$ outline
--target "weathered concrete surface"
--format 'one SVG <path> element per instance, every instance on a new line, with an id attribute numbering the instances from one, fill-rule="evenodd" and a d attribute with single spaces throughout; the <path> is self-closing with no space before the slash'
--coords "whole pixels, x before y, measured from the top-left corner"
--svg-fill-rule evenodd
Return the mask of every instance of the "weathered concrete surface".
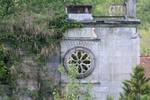
<path id="1" fill-rule="evenodd" d="M 102 27 L 97 27 L 91 26 L 80 29 L 76 29 L 70 30 L 64 34 L 64 38 L 61 43 L 61 50 L 62 64 L 63 62 L 63 58 L 69 49 L 78 47 L 79 46 L 87 48 L 91 50 L 95 57 L 96 65 L 94 70 L 92 74 L 89 76 L 85 78 L 80 80 L 81 83 L 92 83 L 93 89 L 92 87 L 91 91 L 93 94 L 93 100 L 106 100 L 107 95 L 111 95 L 116 99 L 114 100 L 118 100 L 119 92 L 121 92 L 122 88 L 122 83 L 125 79 L 129 79 L 130 77 L 130 73 L 132 72 L 132 68 L 137 64 L 139 64 L 140 49 L 139 48 L 139 35 L 135 26 L 129 27 L 126 25 L 123 27 L 108 27 L 110 26 Z M 62 83 L 67 83 L 66 77 L 63 74 L 61 78 Z"/>
<path id="2" fill-rule="evenodd" d="M 135 19 L 136 15 L 136 4 L 137 0 L 126 0 L 127 11 L 127 15 L 129 18 L 133 18 L 134 17 Z"/>
<path id="3" fill-rule="evenodd" d="M 85 20 L 84 21 L 86 20 L 89 21 L 89 20 L 93 20 L 92 14 L 88 14 L 85 13 L 81 14 L 68 14 L 68 18 L 72 20 L 81 21 Z"/>

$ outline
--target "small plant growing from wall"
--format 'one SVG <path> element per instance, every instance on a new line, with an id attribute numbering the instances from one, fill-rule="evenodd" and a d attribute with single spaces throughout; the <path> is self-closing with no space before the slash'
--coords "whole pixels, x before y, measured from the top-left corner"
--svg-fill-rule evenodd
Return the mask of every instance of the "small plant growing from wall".
<path id="1" fill-rule="evenodd" d="M 149 96 L 150 94 L 150 85 L 148 83 L 150 79 L 150 78 L 145 77 L 144 70 L 143 66 L 139 65 L 137 65 L 134 70 L 133 74 L 131 75 L 131 79 L 129 80 L 124 81 L 123 84 L 124 84 L 123 91 L 120 95 L 120 100 L 150 100 Z"/>
<path id="2" fill-rule="evenodd" d="M 108 95 L 107 98 L 107 100 L 114 100 L 114 98 L 112 96 Z"/>
<path id="3" fill-rule="evenodd" d="M 64 86 L 65 90 L 65 92 L 64 90 L 62 94 L 64 95 L 60 96 L 61 95 L 57 92 L 59 91 L 55 91 L 53 92 L 54 96 L 54 100 L 81 100 L 79 99 L 86 100 L 92 100 L 92 98 L 91 94 L 89 90 L 91 88 L 90 84 L 86 84 L 88 85 L 85 87 L 83 87 L 77 79 L 77 75 L 78 71 L 77 67 L 76 67 L 73 65 L 71 65 L 68 69 L 67 73 L 67 77 L 68 83 Z M 65 73 L 66 71 L 65 72 L 64 67 L 61 66 L 59 69 L 59 70 L 61 73 Z"/>

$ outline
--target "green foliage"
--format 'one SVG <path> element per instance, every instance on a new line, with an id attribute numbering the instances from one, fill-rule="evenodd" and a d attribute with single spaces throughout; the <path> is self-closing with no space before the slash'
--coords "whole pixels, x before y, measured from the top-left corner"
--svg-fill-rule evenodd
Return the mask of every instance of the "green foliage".
<path id="1" fill-rule="evenodd" d="M 77 69 L 75 68 L 78 68 L 73 66 L 75 65 L 71 65 L 68 69 L 67 79 L 69 83 L 65 86 L 65 90 L 66 88 L 65 93 L 64 100 L 77 100 L 75 99 L 79 98 L 80 93 L 79 92 L 80 88 L 79 84 L 76 83 Z M 63 67 L 62 67 L 58 70 L 62 72 L 60 73 L 65 73 L 65 69 L 64 71 Z"/>
<path id="2" fill-rule="evenodd" d="M 11 74 L 10 69 L 12 66 L 12 64 L 10 56 L 8 51 L 1 45 L 0 46 L 0 83 L 3 84 L 8 84 L 9 83 L 9 79 L 11 75 L 9 74 Z"/>
<path id="3" fill-rule="evenodd" d="M 112 96 L 108 95 L 107 98 L 107 100 L 114 100 L 114 98 Z"/>
<path id="4" fill-rule="evenodd" d="M 0 91 L 0 95 L 4 95 L 5 94 L 9 96 L 11 98 L 13 95 L 14 91 L 16 87 L 16 79 L 14 78 L 17 78 L 13 76 L 15 76 L 15 70 L 14 65 L 13 67 L 14 62 L 10 54 L 9 55 L 9 51 L 5 48 L 4 47 L 3 45 L 0 45 L 0 89 L 1 87 Z"/>
<path id="5" fill-rule="evenodd" d="M 56 18 L 49 22 L 50 29 L 54 29 L 55 31 L 53 32 L 60 34 L 64 33 L 66 30 L 74 28 L 78 28 L 81 27 L 81 24 L 77 22 L 68 22 L 66 19 L 67 16 L 64 16 Z"/>
<path id="6" fill-rule="evenodd" d="M 149 45 L 150 41 L 149 37 L 150 39 L 150 34 L 149 36 L 150 30 L 148 29 L 140 29 L 141 37 L 141 55 L 144 56 L 149 56 L 150 54 L 150 46 Z"/>
<path id="7" fill-rule="evenodd" d="M 74 2 L 75 1 L 70 1 L 58 0 L 54 1 L 44 0 L 35 0 L 29 1 L 19 0 L 16 2 L 14 2 L 18 7 L 17 13 L 13 15 L 5 16 L 0 22 L 0 42 L 7 46 L 10 46 L 11 48 L 19 50 L 24 51 L 23 53 L 37 55 L 41 54 L 45 56 L 46 56 L 52 53 L 51 52 L 56 46 L 59 41 L 62 37 L 62 33 L 66 31 L 68 29 L 76 27 L 80 27 L 80 25 L 76 23 L 68 23 L 65 18 L 64 15 L 64 3 L 67 4 Z M 4 5 L 1 2 L 0 5 Z M 5 2 L 6 4 L 9 2 Z"/>
<path id="8" fill-rule="evenodd" d="M 14 10 L 15 6 L 15 1 L 13 0 L 1 0 L 0 3 L 0 16 L 3 16 L 11 14 L 16 11 L 15 10 L 15 8 Z"/>
<path id="9" fill-rule="evenodd" d="M 150 100 L 150 95 L 143 95 L 141 98 L 141 100 Z"/>
<path id="10" fill-rule="evenodd" d="M 78 71 L 77 67 L 73 66 L 75 65 L 70 65 L 72 66 L 68 67 L 67 76 L 66 74 L 67 78 L 67 82 L 69 82 L 65 85 L 64 89 L 63 93 L 64 91 L 64 95 L 61 96 L 63 97 L 60 96 L 58 92 L 54 91 L 54 100 L 62 100 L 60 99 L 67 100 L 80 100 L 78 99 L 87 100 L 92 100 L 92 97 L 90 91 L 91 86 L 90 85 L 84 86 L 81 84 L 80 83 L 78 79 L 77 81 L 77 77 L 76 79 Z M 64 67 L 60 67 L 59 70 L 62 74 L 65 74 L 66 72 L 64 69 Z"/>
<path id="11" fill-rule="evenodd" d="M 138 0 L 137 5 L 137 15 L 141 20 L 142 21 L 141 28 L 144 28 L 149 29 L 150 21 L 149 22 L 150 16 L 149 12 L 150 14 L 149 10 L 150 6 L 150 1 L 148 0 Z"/>
<path id="12" fill-rule="evenodd" d="M 150 44 L 150 38 L 149 40 L 150 36 L 150 33 L 149 35 L 150 31 L 149 29 L 150 25 L 150 19 L 149 21 L 150 17 L 150 13 L 149 11 L 150 5 L 150 1 L 148 0 L 136 0 L 138 1 L 137 4 L 137 15 L 138 17 L 141 21 L 140 29 L 141 39 L 141 55 L 144 56 L 149 56 L 150 54 L 150 46 L 149 42 Z"/>
<path id="13" fill-rule="evenodd" d="M 150 48 L 146 47 L 145 48 L 142 44 L 141 51 L 141 55 L 144 56 L 149 56 L 150 54 Z"/>
<path id="14" fill-rule="evenodd" d="M 15 75 L 12 74 L 15 72 L 15 67 L 12 67 L 13 63 L 17 60 L 22 58 L 23 55 L 34 56 L 38 59 L 37 62 L 46 61 L 46 57 L 50 55 L 55 48 L 57 44 L 62 37 L 62 33 L 66 31 L 67 29 L 76 27 L 80 27 L 82 26 L 78 23 L 68 23 L 64 17 L 65 16 L 64 9 L 66 5 L 73 4 L 90 4 L 94 5 L 94 9 L 93 11 L 95 15 L 99 15 L 97 14 L 104 15 L 109 11 L 103 8 L 107 8 L 113 3 L 120 3 L 123 1 L 121 0 L 81 0 L 28 0 L 0 0 L 0 43 L 2 44 L 10 50 L 7 53 L 7 49 L 4 53 L 3 50 L 5 48 L 0 49 L 1 56 L 0 59 L 0 77 L 1 83 L 9 83 L 10 87 L 15 86 Z M 142 21 L 142 24 L 140 28 L 145 31 L 140 32 L 142 33 L 142 47 L 143 55 L 149 55 L 149 48 L 147 48 L 149 44 L 149 34 L 148 36 L 149 31 L 148 31 L 150 24 L 149 20 L 150 18 L 149 9 L 150 5 L 149 0 L 138 0 L 137 8 L 138 16 Z M 50 81 L 41 80 L 40 78 L 41 89 L 38 94 L 32 94 L 36 96 L 41 94 L 44 89 L 53 89 L 47 85 L 52 83 L 48 82 Z M 46 96 L 52 93 L 52 92 L 46 90 L 42 95 Z M 71 82 L 71 85 L 68 85 L 68 88 L 74 88 L 79 86 L 75 85 Z M 68 95 L 64 97 L 69 98 L 71 94 L 68 93 Z M 57 93 L 57 98 L 59 98 L 58 94 L 60 93 Z M 8 60 L 4 60 L 5 57 Z M 11 60 L 15 58 L 15 61 Z M 74 92 L 73 91 L 73 95 L 75 95 L 76 96 Z M 70 81 L 71 81 L 75 81 L 71 79 Z M 71 75 L 70 79 L 73 76 Z"/>
<path id="15" fill-rule="evenodd" d="M 93 5 L 93 14 L 95 15 L 102 16 L 109 15 L 109 9 L 110 5 L 115 4 L 123 4 L 124 2 L 123 1 L 125 0 L 82 0 L 83 5 L 84 4 L 88 4 Z"/>
<path id="16" fill-rule="evenodd" d="M 40 84 L 39 89 L 39 90 L 35 96 L 37 100 L 48 100 L 51 96 L 52 98 L 53 90 L 56 89 L 58 88 L 56 87 L 54 87 L 53 83 L 52 85 L 52 80 L 47 80 L 49 79 L 45 80 L 47 79 L 43 80 L 41 79 L 37 82 Z"/>
<path id="17" fill-rule="evenodd" d="M 17 61 L 20 64 L 23 58 L 32 56 L 36 60 L 33 60 L 37 63 L 39 71 L 36 73 L 40 76 L 38 78 L 39 90 L 37 91 L 30 91 L 29 89 L 21 90 L 21 88 L 17 90 L 19 91 L 26 92 L 28 93 L 25 93 L 38 100 L 41 100 L 48 99 L 52 94 L 53 89 L 55 88 L 53 84 L 52 80 L 44 79 L 48 76 L 41 76 L 46 74 L 46 72 L 42 69 L 47 60 L 47 57 L 50 57 L 54 50 L 57 46 L 62 37 L 62 33 L 66 31 L 67 29 L 76 27 L 80 27 L 80 25 L 76 23 L 67 23 L 66 19 L 62 16 L 65 16 L 64 9 L 65 5 L 77 3 L 77 0 L 44 0 L 1 0 L 0 3 L 0 43 L 2 44 L 10 51 L 9 54 L 15 61 L 13 61 L 13 63 Z M 6 79 L 8 79 L 7 85 L 12 87 L 13 84 L 13 86 L 17 85 L 16 80 L 12 81 L 14 79 L 16 79 L 21 76 L 20 75 L 21 71 L 20 73 L 18 69 L 17 75 L 18 77 L 16 78 L 16 76 L 12 74 L 13 70 L 15 73 L 15 67 L 14 66 L 9 69 L 5 66 L 1 67 L 0 68 L 0 77 L 6 84 Z M 10 61 L 12 60 L 7 60 Z"/>
<path id="18" fill-rule="evenodd" d="M 120 100 L 141 100 L 141 97 L 145 95 L 147 95 L 147 97 L 150 93 L 150 85 L 148 83 L 150 79 L 146 77 L 145 78 L 144 70 L 143 66 L 139 65 L 137 66 L 136 66 L 132 75 L 131 74 L 131 79 L 129 80 L 127 80 L 123 82 L 124 86 L 123 89 L 123 93 L 120 94 Z"/>

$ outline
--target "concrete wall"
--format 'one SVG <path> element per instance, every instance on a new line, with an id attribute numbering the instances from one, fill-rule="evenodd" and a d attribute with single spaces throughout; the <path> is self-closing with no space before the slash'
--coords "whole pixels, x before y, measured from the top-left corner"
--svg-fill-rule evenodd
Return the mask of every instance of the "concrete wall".
<path id="1" fill-rule="evenodd" d="M 78 47 L 83 47 L 89 49 L 92 53 L 93 54 L 95 63 L 94 70 L 90 75 L 82 79 L 80 79 L 80 83 L 84 85 L 86 85 L 89 83 L 93 84 L 91 89 L 90 89 L 93 94 L 93 100 L 106 100 L 107 95 L 111 95 L 114 96 L 115 100 L 118 100 L 119 93 L 122 89 L 122 81 L 123 81 L 130 78 L 130 73 L 132 72 L 132 68 L 137 64 L 139 64 L 139 55 L 140 57 L 139 50 L 140 52 L 139 43 L 139 34 L 138 34 L 136 26 L 129 25 L 131 26 L 125 25 L 120 27 L 118 26 L 111 26 L 107 25 L 103 26 L 92 26 L 90 25 L 87 27 L 72 29 L 68 30 L 65 34 L 64 32 L 64 37 L 61 42 L 60 45 L 61 48 L 58 47 L 53 53 L 53 54 L 47 65 L 48 69 L 47 71 L 49 75 L 48 79 L 52 79 L 54 80 L 54 84 L 59 84 L 60 80 L 62 84 L 67 84 L 68 82 L 65 75 L 58 73 L 57 69 L 60 64 L 64 63 L 63 59 L 65 55 L 70 49 Z M 25 58 L 24 63 L 19 66 L 18 67 L 21 73 L 25 73 L 23 74 L 19 74 L 23 76 L 18 80 L 18 89 L 20 89 L 16 96 L 19 100 L 33 100 L 34 97 L 31 97 L 31 93 L 27 95 L 28 91 L 33 92 L 38 90 L 37 74 L 37 65 L 32 58 Z M 0 98 L 0 100 L 2 99 L 6 100 L 4 98 Z M 46 78 L 48 77 L 43 77 Z"/>
<path id="2" fill-rule="evenodd" d="M 106 100 L 107 95 L 111 95 L 114 96 L 115 100 L 118 100 L 119 92 L 121 92 L 122 85 L 122 81 L 123 81 L 130 78 L 130 73 L 132 72 L 132 68 L 137 64 L 139 64 L 139 55 L 140 57 L 139 51 L 140 53 L 139 44 L 139 36 L 137 30 L 135 26 L 131 26 L 129 27 L 125 25 L 124 27 L 117 27 L 119 26 L 113 27 L 106 26 L 104 27 L 95 27 L 91 26 L 83 28 L 77 29 L 69 30 L 64 34 L 64 38 L 61 43 L 61 50 L 62 64 L 66 51 L 67 53 L 69 49 L 74 48 L 78 46 L 84 47 L 90 49 L 91 51 L 94 55 L 96 64 L 95 63 L 95 68 L 92 74 L 85 78 L 81 79 L 81 83 L 92 83 L 92 87 L 91 91 L 93 94 L 93 100 Z M 61 75 L 61 82 L 63 83 L 67 83 L 67 81 L 65 75 Z"/>

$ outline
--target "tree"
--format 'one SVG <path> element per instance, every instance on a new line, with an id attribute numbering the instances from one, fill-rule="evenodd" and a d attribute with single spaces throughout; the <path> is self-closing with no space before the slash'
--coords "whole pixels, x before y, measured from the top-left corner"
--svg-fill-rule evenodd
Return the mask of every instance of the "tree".
<path id="1" fill-rule="evenodd" d="M 131 79 L 129 80 L 124 81 L 123 84 L 124 84 L 123 91 L 120 95 L 120 100 L 142 100 L 143 95 L 145 98 L 146 94 L 147 96 L 150 95 L 150 85 L 148 83 L 150 79 L 150 78 L 147 78 L 144 73 L 144 69 L 142 65 L 137 65 L 134 70 L 133 74 L 131 75 Z"/>

